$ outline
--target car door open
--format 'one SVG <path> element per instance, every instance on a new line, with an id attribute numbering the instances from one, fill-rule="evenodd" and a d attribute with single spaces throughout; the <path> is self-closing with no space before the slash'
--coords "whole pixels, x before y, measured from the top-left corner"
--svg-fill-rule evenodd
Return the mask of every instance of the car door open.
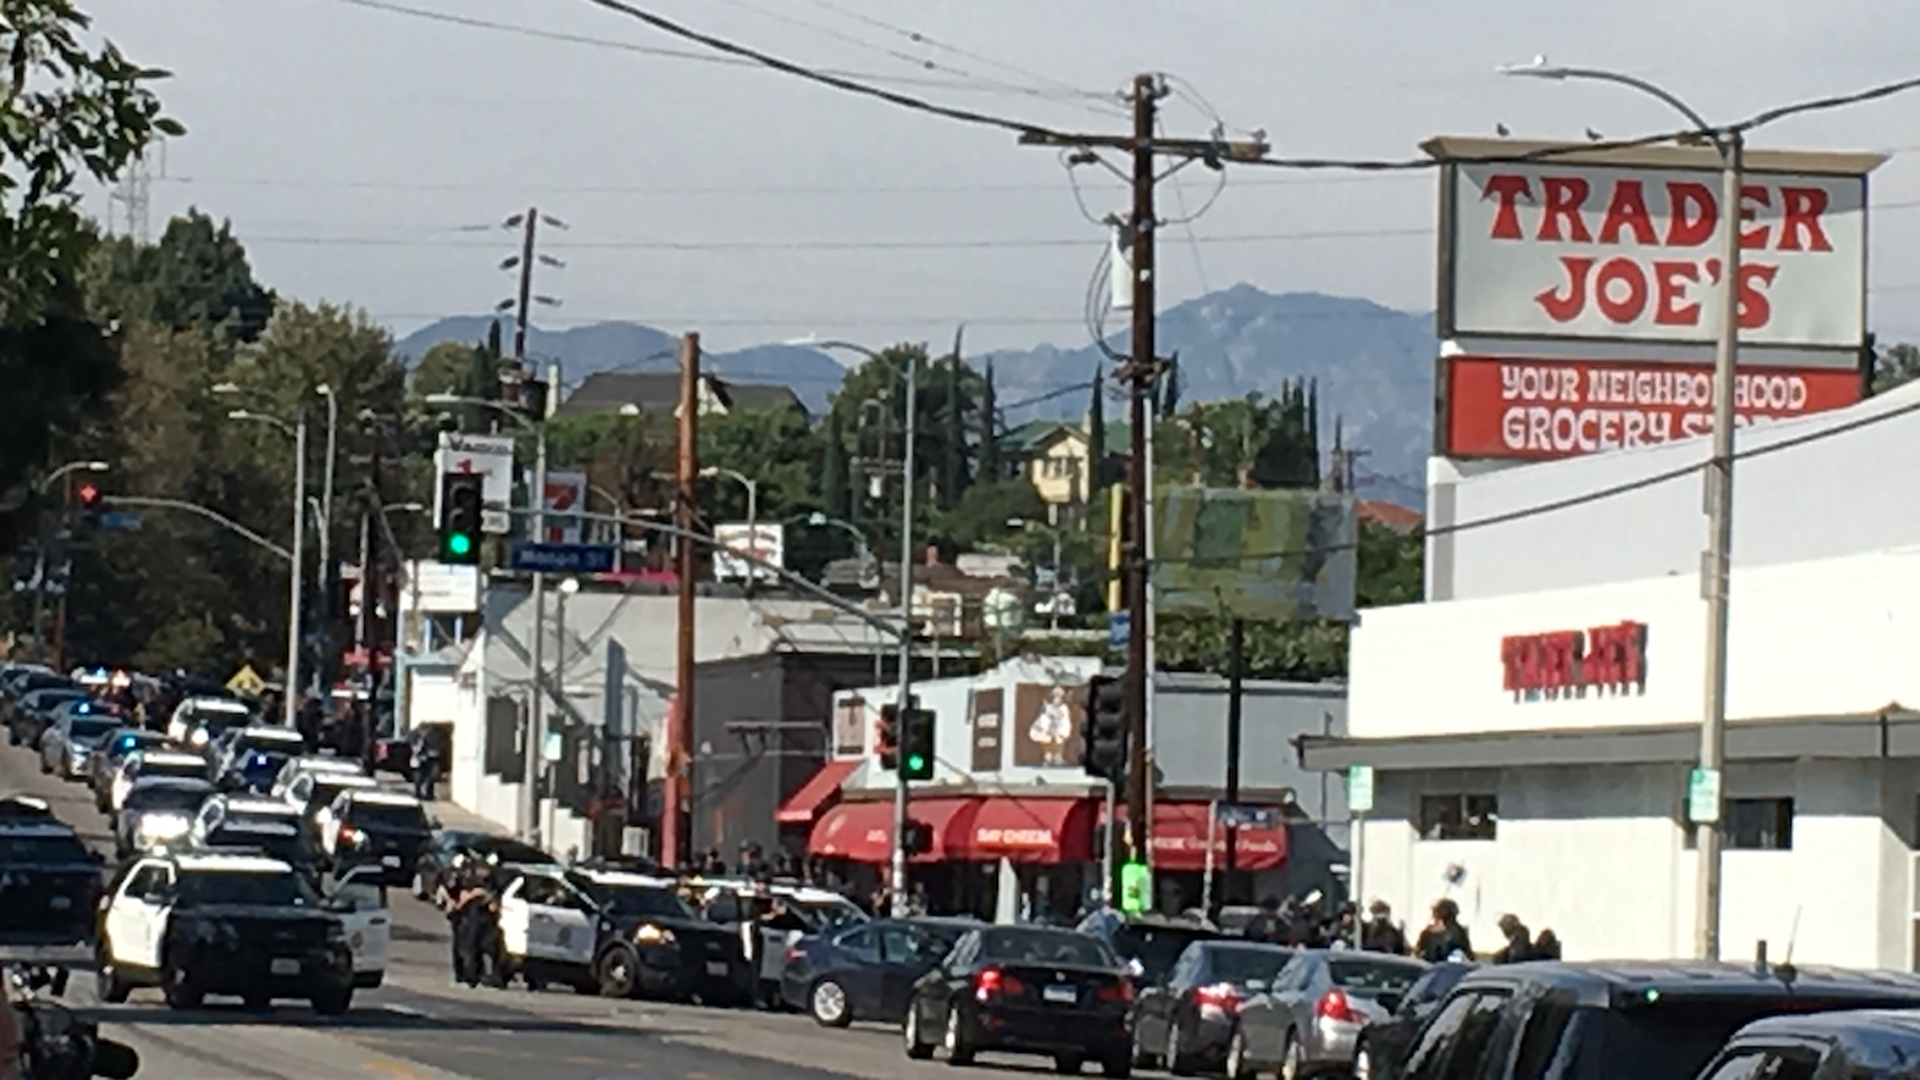
<path id="1" fill-rule="evenodd" d="M 336 881 L 329 897 L 334 911 L 342 921 L 353 955 L 356 981 L 363 984 L 385 971 L 391 934 L 391 917 L 384 883 L 376 867 L 361 867 L 347 872 Z"/>

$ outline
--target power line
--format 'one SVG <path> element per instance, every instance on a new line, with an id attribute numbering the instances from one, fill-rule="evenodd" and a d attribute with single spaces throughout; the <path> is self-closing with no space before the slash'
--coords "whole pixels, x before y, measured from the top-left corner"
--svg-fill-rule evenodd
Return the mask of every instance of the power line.
<path id="1" fill-rule="evenodd" d="M 552 243 L 553 248 L 619 250 L 688 251 L 692 252 L 809 250 L 822 251 L 940 251 L 1086 247 L 1089 242 L 1085 236 L 1072 238 L 1004 238 L 852 241 L 848 240 L 581 240 Z M 408 247 L 435 248 L 492 247 L 486 242 L 437 237 L 260 235 L 246 238 L 249 245 Z M 1327 230 L 1199 236 L 1198 241 L 1213 244 L 1261 243 L 1432 237 L 1432 226 L 1410 228 Z"/>

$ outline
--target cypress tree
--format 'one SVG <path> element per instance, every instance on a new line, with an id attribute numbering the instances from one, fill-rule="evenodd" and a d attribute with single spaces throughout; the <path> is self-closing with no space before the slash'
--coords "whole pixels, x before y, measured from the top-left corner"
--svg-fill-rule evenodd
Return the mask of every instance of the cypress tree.
<path id="1" fill-rule="evenodd" d="M 984 373 L 985 381 L 982 398 L 980 424 L 981 436 L 978 475 L 987 482 L 997 482 L 1003 479 L 1000 449 L 997 442 L 998 424 L 995 380 L 993 363 L 990 358 L 986 364 Z"/>
<path id="2" fill-rule="evenodd" d="M 1088 432 L 1088 460 L 1089 490 L 1083 493 L 1090 504 L 1094 494 L 1105 487 L 1105 464 L 1107 456 L 1104 413 L 1104 371 L 1096 366 L 1087 418 Z"/>

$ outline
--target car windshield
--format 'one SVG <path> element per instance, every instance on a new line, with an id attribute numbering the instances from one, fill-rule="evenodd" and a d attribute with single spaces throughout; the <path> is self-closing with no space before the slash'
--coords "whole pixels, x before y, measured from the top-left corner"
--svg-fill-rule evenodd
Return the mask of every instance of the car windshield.
<path id="1" fill-rule="evenodd" d="M 0 834 L 0 866 L 34 863 L 47 864 L 69 864 L 90 862 L 88 851 L 77 837 L 70 835 L 41 835 L 29 836 Z"/>
<path id="2" fill-rule="evenodd" d="M 1330 960 L 1330 972 L 1333 983 L 1343 989 L 1394 994 L 1403 993 L 1425 971 L 1422 966 L 1409 962 L 1336 957 Z"/>
<path id="3" fill-rule="evenodd" d="M 1278 949 L 1238 948 L 1217 948 L 1210 950 L 1209 965 L 1211 977 L 1216 980 L 1243 986 L 1253 980 L 1269 981 L 1294 955 L 1291 951 Z"/>
<path id="4" fill-rule="evenodd" d="M 428 825 L 424 810 L 418 805 L 400 805 L 355 801 L 351 807 L 348 820 L 355 825 L 389 829 L 426 830 Z"/>
<path id="5" fill-rule="evenodd" d="M 620 917 L 665 918 L 691 920 L 697 917 L 688 905 L 673 891 L 664 887 L 595 885 L 588 888 L 595 900 L 613 914 Z"/>
<path id="6" fill-rule="evenodd" d="M 319 897 L 302 877 L 291 872 L 192 871 L 181 875 L 178 901 L 182 907 L 216 904 L 313 907 L 318 905 Z"/>
<path id="7" fill-rule="evenodd" d="M 257 751 L 279 754 L 292 754 L 304 749 L 304 742 L 298 734 L 276 735 L 265 735 L 256 733 L 236 739 L 236 753 L 245 753 Z"/>
<path id="8" fill-rule="evenodd" d="M 1134 924 L 1123 927 L 1114 934 L 1112 944 L 1115 952 L 1122 956 L 1139 960 L 1147 981 L 1157 981 L 1170 971 L 1186 947 L 1198 940 L 1210 940 L 1217 936 L 1201 927 L 1175 927 Z"/>
<path id="9" fill-rule="evenodd" d="M 206 844 L 210 847 L 258 849 L 270 857 L 297 864 L 308 861 L 314 853 L 311 844 L 297 828 L 289 823 L 274 821 L 228 821 L 207 835 Z"/>
<path id="10" fill-rule="evenodd" d="M 70 701 L 85 700 L 88 696 L 85 692 L 77 689 L 64 689 L 58 689 L 37 691 L 26 696 L 22 701 L 28 708 L 49 710 Z"/>
<path id="11" fill-rule="evenodd" d="M 137 771 L 137 777 L 202 777 L 206 772 L 205 767 L 194 762 L 154 761 L 142 761 Z"/>
<path id="12" fill-rule="evenodd" d="M 1690 1080 L 1703 1069 L 1735 1031 L 1754 1020 L 1768 1015 L 1891 1005 L 1884 999 L 1852 1002 L 1836 997 L 1789 1000 L 1759 998 L 1688 1000 L 1670 995 L 1647 1007 L 1607 1010 L 1575 1010 L 1569 1024 L 1570 1034 L 1601 1067 L 1593 1074 L 1597 1080 Z"/>
<path id="13" fill-rule="evenodd" d="M 1097 939 L 1071 931 L 1007 928 L 983 932 L 980 956 L 983 960 L 1020 964 L 1081 966 L 1112 969 L 1118 967 L 1117 960 L 1105 945 Z"/>
<path id="14" fill-rule="evenodd" d="M 125 809 L 138 812 L 178 810 L 183 811 L 197 809 L 211 792 L 211 788 L 171 784 L 165 785 L 137 786 L 127 796 Z"/>
<path id="15" fill-rule="evenodd" d="M 122 726 L 121 720 L 112 716 L 76 717 L 70 721 L 70 736 L 77 741 L 97 744 Z"/>

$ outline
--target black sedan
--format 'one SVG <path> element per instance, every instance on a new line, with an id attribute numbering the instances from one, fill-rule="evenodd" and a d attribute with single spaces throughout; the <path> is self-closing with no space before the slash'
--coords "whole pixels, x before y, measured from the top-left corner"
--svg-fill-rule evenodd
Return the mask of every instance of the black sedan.
<path id="1" fill-rule="evenodd" d="M 1241 1008 L 1253 991 L 1262 990 L 1295 955 L 1295 950 L 1275 945 L 1222 939 L 1191 943 L 1180 956 L 1166 979 L 1142 990 L 1133 1015 L 1134 1060 L 1136 1065 L 1162 1064 L 1176 1075 L 1188 1075 L 1200 1068 L 1215 1070 L 1224 1067 L 1231 1038 L 1238 1026 Z"/>
<path id="2" fill-rule="evenodd" d="M 1135 990 L 1117 955 L 1104 942 L 1081 933 L 1054 928 L 997 926 L 971 930 L 962 935 L 944 961 L 915 984 L 908 1001 L 902 1031 L 908 1057 L 925 1060 L 943 1047 L 950 1064 L 966 1065 L 983 1051 L 1052 1057 L 1057 1071 L 1075 1074 L 1087 1060 L 1099 1061 L 1106 1077 L 1125 1078 L 1131 1074 L 1132 1050 L 1128 1021 Z"/>
<path id="3" fill-rule="evenodd" d="M 0 944 L 38 946 L 68 945 L 91 941 L 101 883 L 101 862 L 70 827 L 45 816 L 0 816 Z"/>
<path id="4" fill-rule="evenodd" d="M 1355 1049 L 1352 1072 L 1355 1080 L 1387 1080 L 1400 1076 L 1402 1064 L 1421 1028 L 1450 991 L 1476 965 L 1451 962 L 1432 966 L 1408 988 L 1390 1017 L 1370 1024 L 1361 1031 Z"/>
<path id="5" fill-rule="evenodd" d="M 925 975 L 939 964 L 963 933 L 980 925 L 976 920 L 947 918 L 884 919 L 846 926 L 824 934 L 805 936 L 789 950 L 783 972 L 782 997 L 789 1007 L 806 1011 L 822 1026 L 843 1027 L 857 1020 L 900 1021 L 907 993 Z"/>
<path id="6" fill-rule="evenodd" d="M 503 865 L 558 867 L 558 860 L 545 852 L 510 837 L 485 832 L 462 830 L 440 830 L 435 833 L 416 862 L 412 883 L 415 895 L 423 899 L 431 898 L 458 856 Z"/>

